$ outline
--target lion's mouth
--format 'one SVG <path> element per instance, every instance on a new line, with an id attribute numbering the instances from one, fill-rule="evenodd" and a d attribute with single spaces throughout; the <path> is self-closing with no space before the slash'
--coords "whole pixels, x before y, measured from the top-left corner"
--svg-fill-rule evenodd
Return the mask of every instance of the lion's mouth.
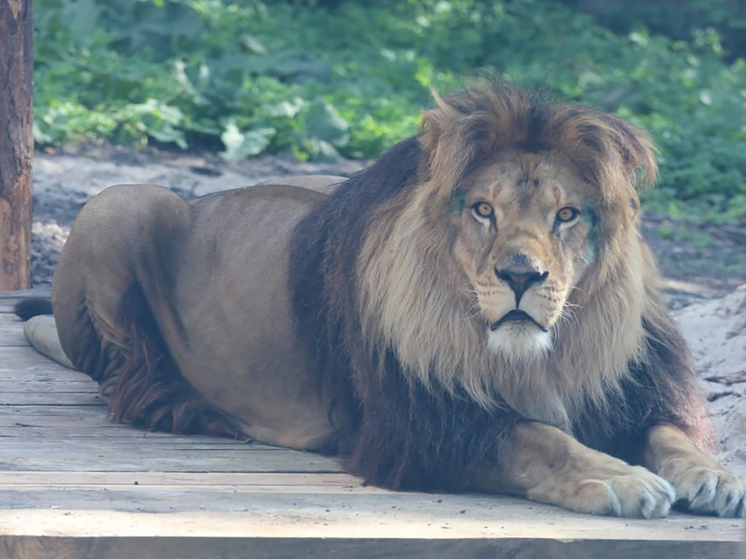
<path id="1" fill-rule="evenodd" d="M 496 322 L 492 323 L 490 326 L 491 331 L 496 331 L 501 326 L 507 322 L 514 321 L 523 322 L 527 321 L 532 323 L 544 332 L 548 331 L 546 327 L 539 323 L 526 312 L 515 308 L 506 314 Z"/>

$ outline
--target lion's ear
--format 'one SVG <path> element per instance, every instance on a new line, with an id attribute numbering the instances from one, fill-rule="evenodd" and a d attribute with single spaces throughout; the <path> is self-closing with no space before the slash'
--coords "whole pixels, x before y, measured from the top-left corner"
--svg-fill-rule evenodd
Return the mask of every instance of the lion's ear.
<path id="1" fill-rule="evenodd" d="M 428 159 L 430 187 L 434 196 L 444 198 L 448 197 L 452 188 L 457 182 L 473 156 L 474 146 L 470 144 L 461 132 L 459 126 L 467 117 L 449 102 L 441 98 L 436 91 L 431 90 L 437 107 L 424 112 L 418 139 Z"/>
<path id="2" fill-rule="evenodd" d="M 420 142 L 423 148 L 431 157 L 431 159 L 435 157 L 438 145 L 445 129 L 448 127 L 448 123 L 456 120 L 458 116 L 458 111 L 442 98 L 435 89 L 431 86 L 431 93 L 435 102 L 435 108 L 429 110 L 423 111 L 423 115 L 420 128 Z"/>
<path id="3" fill-rule="evenodd" d="M 475 104 L 475 98 L 465 95 L 444 99 L 432 88 L 432 94 L 436 106 L 432 109 L 424 111 L 418 139 L 429 160 L 429 170 L 431 186 L 438 195 L 449 196 L 452 189 L 473 161 L 482 156 L 493 139 L 488 120 L 484 118 L 484 109 Z"/>
<path id="4" fill-rule="evenodd" d="M 658 150 L 649 136 L 644 130 L 614 116 L 603 114 L 607 124 L 615 133 L 613 137 L 619 151 L 626 176 L 631 177 L 636 187 L 653 186 L 657 178 L 657 164 L 654 156 Z"/>
<path id="5" fill-rule="evenodd" d="M 501 98 L 493 91 L 486 86 L 445 100 L 433 87 L 431 91 L 435 105 L 433 109 L 424 111 L 420 129 L 421 144 L 426 151 L 434 156 L 439 144 L 456 144 L 460 149 L 468 151 L 471 157 L 482 157 L 495 150 L 500 135 L 507 136 L 509 132 L 509 120 L 503 116 L 509 113 L 509 108 L 505 104 L 505 100 Z"/>
<path id="6" fill-rule="evenodd" d="M 424 151 L 430 155 L 435 152 L 442 130 L 442 129 L 433 110 L 423 111 L 423 114 L 420 127 L 419 141 Z"/>

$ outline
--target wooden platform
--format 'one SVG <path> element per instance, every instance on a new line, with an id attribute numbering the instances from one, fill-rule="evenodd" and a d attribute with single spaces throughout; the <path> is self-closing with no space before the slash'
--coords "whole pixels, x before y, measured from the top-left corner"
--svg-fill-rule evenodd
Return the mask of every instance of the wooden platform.
<path id="1" fill-rule="evenodd" d="M 666 520 L 650 521 L 591 517 L 514 499 L 475 495 L 439 495 L 389 492 L 360 485 L 357 479 L 342 473 L 335 461 L 317 455 L 206 437 L 181 437 L 143 431 L 109 423 L 95 384 L 86 376 L 54 364 L 31 349 L 24 340 L 20 321 L 11 314 L 13 302 L 23 293 L 0 294 L 0 559 L 67 559 L 358 558 L 408 557 L 501 558 L 724 558 L 739 557 L 744 522 L 674 514 Z"/>

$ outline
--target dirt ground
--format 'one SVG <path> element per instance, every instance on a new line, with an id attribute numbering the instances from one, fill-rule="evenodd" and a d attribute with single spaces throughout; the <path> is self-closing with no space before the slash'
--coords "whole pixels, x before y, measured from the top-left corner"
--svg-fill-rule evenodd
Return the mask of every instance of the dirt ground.
<path id="1" fill-rule="evenodd" d="M 665 280 L 666 299 L 690 344 L 701 373 L 701 383 L 708 400 L 723 458 L 734 470 L 746 475 L 746 222 L 723 226 L 705 225 L 679 218 L 643 214 L 642 232 L 654 251 Z M 34 165 L 34 218 L 32 234 L 32 272 L 35 285 L 49 284 L 59 254 L 75 217 L 86 201 L 110 185 L 126 183 L 156 184 L 168 187 L 187 198 L 253 184 L 272 177 L 305 174 L 327 174 L 347 176 L 366 166 L 364 162 L 348 161 L 324 164 L 298 162 L 291 156 L 268 156 L 229 165 L 213 156 L 147 152 L 143 153 L 110 146 L 96 146 L 72 153 L 37 153 Z"/>

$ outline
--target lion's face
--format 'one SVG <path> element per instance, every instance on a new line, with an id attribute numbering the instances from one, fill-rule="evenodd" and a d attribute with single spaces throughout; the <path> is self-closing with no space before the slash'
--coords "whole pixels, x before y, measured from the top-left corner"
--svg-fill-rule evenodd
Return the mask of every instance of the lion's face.
<path id="1" fill-rule="evenodd" d="M 589 188 L 574 168 L 559 155 L 548 153 L 530 154 L 511 152 L 469 174 L 454 196 L 451 214 L 457 233 L 452 249 L 473 288 L 488 334 L 489 349 L 514 361 L 542 355 L 552 348 L 552 329 L 569 309 L 568 298 L 595 257 L 598 215 L 585 193 Z"/>

